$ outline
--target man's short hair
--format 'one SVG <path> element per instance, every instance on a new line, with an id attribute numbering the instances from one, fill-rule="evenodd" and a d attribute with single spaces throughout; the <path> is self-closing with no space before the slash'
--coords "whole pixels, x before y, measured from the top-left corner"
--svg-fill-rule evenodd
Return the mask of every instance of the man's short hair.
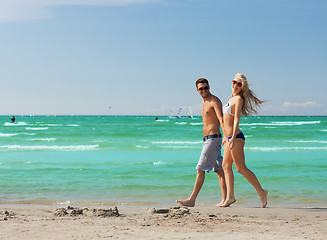
<path id="1" fill-rule="evenodd" d="M 208 85 L 209 87 L 209 83 L 207 79 L 203 78 L 199 78 L 196 82 L 196 87 L 197 87 L 199 83 L 204 83 Z"/>

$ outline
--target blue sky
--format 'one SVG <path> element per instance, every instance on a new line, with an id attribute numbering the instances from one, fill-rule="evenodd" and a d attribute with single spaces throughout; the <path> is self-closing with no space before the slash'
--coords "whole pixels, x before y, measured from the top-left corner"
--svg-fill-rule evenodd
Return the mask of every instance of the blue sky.
<path id="1" fill-rule="evenodd" d="M 185 116 L 190 105 L 194 114 L 200 114 L 202 99 L 195 90 L 194 82 L 201 77 L 207 78 L 211 86 L 211 92 L 216 95 L 225 103 L 231 95 L 231 81 L 236 73 L 242 72 L 247 76 L 252 89 L 260 99 L 269 100 L 261 108 L 260 115 L 327 115 L 326 81 L 327 49 L 327 1 L 321 0 L 304 1 L 300 0 L 233 0 L 229 1 L 211 0 L 28 0 L 0 1 L 0 47 L 1 115 L 40 114 L 149 115 L 164 115 L 175 114 L 181 105 Z"/>

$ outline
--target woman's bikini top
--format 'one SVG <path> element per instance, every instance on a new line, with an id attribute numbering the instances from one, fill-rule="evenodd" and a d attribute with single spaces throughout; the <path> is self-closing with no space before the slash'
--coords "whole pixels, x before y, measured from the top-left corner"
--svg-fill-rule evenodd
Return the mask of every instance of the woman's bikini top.
<path id="1" fill-rule="evenodd" d="M 232 101 L 228 102 L 225 106 L 224 104 L 223 110 L 223 114 L 228 114 L 234 116 L 234 114 L 232 114 L 231 109 Z"/>

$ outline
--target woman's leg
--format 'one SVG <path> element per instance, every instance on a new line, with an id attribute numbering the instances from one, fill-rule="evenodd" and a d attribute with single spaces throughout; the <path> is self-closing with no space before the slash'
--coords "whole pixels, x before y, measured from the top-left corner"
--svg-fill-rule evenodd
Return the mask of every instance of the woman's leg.
<path id="1" fill-rule="evenodd" d="M 229 150 L 228 145 L 225 145 L 223 161 L 223 167 L 225 178 L 226 186 L 227 190 L 226 199 L 222 205 L 219 206 L 224 207 L 226 207 L 230 205 L 236 201 L 235 199 L 234 192 L 234 177 L 232 168 L 233 160 Z"/>
<path id="2" fill-rule="evenodd" d="M 235 164 L 236 170 L 244 176 L 252 185 L 256 190 L 262 202 L 262 207 L 265 208 L 267 204 L 267 196 L 268 192 L 262 188 L 257 178 L 253 172 L 247 168 L 245 163 L 244 148 L 245 142 L 243 139 L 237 138 L 234 143 L 234 147 L 230 150 L 230 153 Z"/>
<path id="3" fill-rule="evenodd" d="M 227 192 L 225 179 L 224 172 L 223 170 L 217 170 L 216 173 L 218 177 L 219 185 L 220 183 L 221 193 L 221 197 L 222 195 L 221 201 L 215 206 L 221 207 L 224 203 L 226 199 L 226 196 Z"/>

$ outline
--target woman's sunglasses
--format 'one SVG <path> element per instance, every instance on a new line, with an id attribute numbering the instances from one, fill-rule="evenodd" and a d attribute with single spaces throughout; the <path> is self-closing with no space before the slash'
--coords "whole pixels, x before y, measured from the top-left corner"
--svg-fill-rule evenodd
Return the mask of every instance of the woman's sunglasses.
<path id="1" fill-rule="evenodd" d="M 238 82 L 234 80 L 232 82 L 233 85 L 237 84 L 238 87 L 242 87 L 242 83 L 240 82 Z"/>

